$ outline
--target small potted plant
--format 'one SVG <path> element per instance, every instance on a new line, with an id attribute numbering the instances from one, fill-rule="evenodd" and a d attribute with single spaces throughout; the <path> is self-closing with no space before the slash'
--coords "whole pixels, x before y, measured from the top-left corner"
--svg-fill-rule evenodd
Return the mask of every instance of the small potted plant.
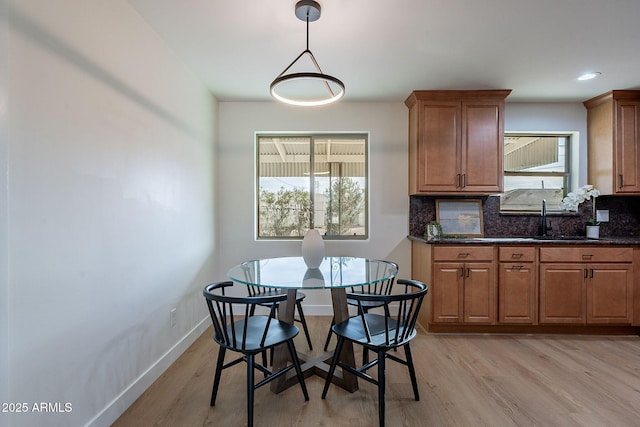
<path id="1" fill-rule="evenodd" d="M 597 220 L 596 199 L 601 193 L 592 185 L 586 185 L 574 191 L 569 193 L 562 201 L 561 205 L 564 210 L 578 211 L 578 206 L 584 201 L 592 199 L 592 213 L 591 218 L 586 221 L 586 238 L 599 239 L 599 223 Z"/>
<path id="2" fill-rule="evenodd" d="M 436 221 L 431 221 L 426 225 L 425 232 L 425 239 L 429 241 L 431 240 L 435 240 L 441 238 L 443 234 L 442 227 L 440 223 Z"/>

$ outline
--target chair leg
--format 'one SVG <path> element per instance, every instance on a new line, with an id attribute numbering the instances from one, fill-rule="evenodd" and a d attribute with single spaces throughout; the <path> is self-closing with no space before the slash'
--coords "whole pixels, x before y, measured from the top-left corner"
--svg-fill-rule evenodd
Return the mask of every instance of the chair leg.
<path id="1" fill-rule="evenodd" d="M 324 351 L 327 351 L 331 339 L 332 333 L 331 327 L 335 324 L 335 320 L 332 316 L 332 321 L 328 332 L 324 346 Z"/>
<path id="2" fill-rule="evenodd" d="M 302 307 L 301 302 L 297 301 L 296 304 L 300 318 L 301 323 L 303 327 L 303 331 L 306 337 L 307 342 L 309 347 L 309 350 L 313 350 L 310 336 L 306 321 Z"/>
<path id="3" fill-rule="evenodd" d="M 302 389 L 303 395 L 306 402 L 309 398 L 304 378 L 299 361 L 293 340 L 287 341 L 289 350 L 300 385 Z"/>
<path id="4" fill-rule="evenodd" d="M 253 427 L 253 415 L 254 393 L 254 362 L 255 354 L 247 354 L 247 403 L 248 425 L 249 427 Z"/>
<path id="5" fill-rule="evenodd" d="M 385 390 L 386 386 L 385 373 L 385 368 L 386 356 L 384 350 L 378 350 L 378 394 L 379 416 L 379 426 L 384 427 L 385 423 Z"/>
<path id="6" fill-rule="evenodd" d="M 333 376 L 334 375 L 340 353 L 341 353 L 345 340 L 344 338 L 338 336 L 338 340 L 334 352 L 331 363 L 330 368 L 326 377 L 324 388 L 323 387 L 322 399 L 325 399 Z"/>
<path id="7" fill-rule="evenodd" d="M 415 400 L 418 401 L 420 400 L 419 393 L 416 376 L 413 361 L 409 343 L 404 346 L 405 351 L 406 359 L 413 388 Z"/>
<path id="8" fill-rule="evenodd" d="M 219 350 L 214 379 L 210 403 L 210 406 L 214 406 L 216 399 L 219 385 L 224 363 L 224 359 L 226 351 L 226 347 L 220 347 Z"/>
<path id="9" fill-rule="evenodd" d="M 261 351 L 262 359 L 262 363 L 264 367 L 268 367 L 269 366 L 267 363 L 267 354 L 266 350 L 262 352 Z M 264 376 L 265 379 L 267 377 L 267 373 L 265 371 Z"/>
<path id="10" fill-rule="evenodd" d="M 367 347 L 363 345 L 363 349 L 362 364 L 363 366 L 369 363 L 369 351 Z M 362 310 L 358 309 L 358 313 L 359 315 L 368 313 L 368 309 L 364 308 Z"/>

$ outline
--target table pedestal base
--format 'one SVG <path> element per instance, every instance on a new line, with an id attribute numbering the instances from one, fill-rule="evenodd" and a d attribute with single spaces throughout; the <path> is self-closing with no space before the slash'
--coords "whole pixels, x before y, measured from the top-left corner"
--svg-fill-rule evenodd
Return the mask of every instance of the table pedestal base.
<path id="1" fill-rule="evenodd" d="M 328 352 L 309 360 L 304 354 L 298 354 L 305 379 L 315 374 L 326 379 L 330 365 L 333 352 Z M 349 317 L 345 288 L 335 288 L 331 290 L 335 323 L 340 323 Z M 357 377 L 337 367 L 331 382 L 350 392 L 355 392 L 358 388 Z M 296 289 L 287 290 L 288 296 L 287 301 L 279 306 L 279 316 L 280 320 L 293 324 L 296 295 Z M 293 369 L 286 375 L 276 379 L 270 385 L 273 392 L 278 393 L 298 383 L 296 374 Z M 274 370 L 284 366 L 289 362 L 289 356 L 286 346 L 279 346 L 274 349 Z M 340 360 L 355 367 L 355 360 L 353 346 L 351 342 L 346 341 L 342 350 Z"/>

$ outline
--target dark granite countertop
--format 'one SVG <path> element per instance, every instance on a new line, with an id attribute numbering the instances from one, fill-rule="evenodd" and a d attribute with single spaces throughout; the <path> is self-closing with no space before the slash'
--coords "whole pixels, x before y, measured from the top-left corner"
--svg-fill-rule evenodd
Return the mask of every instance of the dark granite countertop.
<path id="1" fill-rule="evenodd" d="M 489 237 L 467 238 L 447 238 L 428 241 L 422 237 L 412 236 L 407 236 L 411 240 L 431 244 L 484 244 L 489 245 L 493 244 L 508 245 L 521 245 L 525 244 L 530 245 L 622 245 L 640 245 L 640 237 L 609 237 L 597 239 L 588 239 L 582 236 L 569 236 L 541 238 L 531 237 Z"/>

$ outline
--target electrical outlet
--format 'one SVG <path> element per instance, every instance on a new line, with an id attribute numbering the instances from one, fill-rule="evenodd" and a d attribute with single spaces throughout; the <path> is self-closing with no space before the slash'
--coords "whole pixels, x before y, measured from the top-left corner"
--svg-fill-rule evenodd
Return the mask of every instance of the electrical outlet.
<path id="1" fill-rule="evenodd" d="M 173 308 L 170 312 L 170 327 L 172 328 L 176 326 L 177 319 L 176 316 L 176 308 Z"/>
<path id="2" fill-rule="evenodd" d="M 596 221 L 601 222 L 609 222 L 609 210 L 596 210 Z"/>

